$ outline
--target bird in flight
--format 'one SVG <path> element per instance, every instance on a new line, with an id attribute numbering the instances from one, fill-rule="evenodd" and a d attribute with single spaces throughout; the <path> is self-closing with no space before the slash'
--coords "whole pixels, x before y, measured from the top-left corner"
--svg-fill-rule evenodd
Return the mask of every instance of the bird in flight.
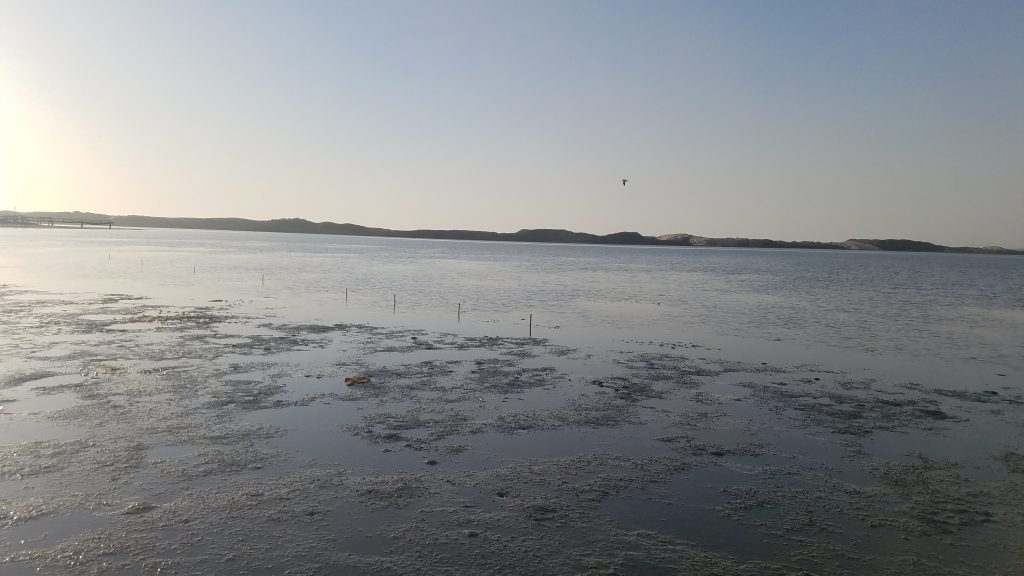
<path id="1" fill-rule="evenodd" d="M 622 179 L 622 183 L 624 187 L 628 181 L 628 179 Z"/>

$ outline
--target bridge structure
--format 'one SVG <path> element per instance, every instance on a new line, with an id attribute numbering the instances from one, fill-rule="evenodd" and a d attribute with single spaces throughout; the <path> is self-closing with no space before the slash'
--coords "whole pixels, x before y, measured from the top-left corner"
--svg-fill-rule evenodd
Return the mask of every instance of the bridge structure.
<path id="1" fill-rule="evenodd" d="M 63 218 L 43 216 L 35 216 L 13 213 L 0 214 L 0 226 L 50 227 L 77 227 L 81 228 L 90 227 L 103 227 L 112 228 L 112 220 L 98 220 L 75 218 Z"/>

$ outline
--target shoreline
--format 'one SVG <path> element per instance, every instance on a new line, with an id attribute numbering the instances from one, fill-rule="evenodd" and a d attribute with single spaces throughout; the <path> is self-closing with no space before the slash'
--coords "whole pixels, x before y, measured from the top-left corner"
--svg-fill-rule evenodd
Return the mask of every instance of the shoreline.
<path id="1" fill-rule="evenodd" d="M 120 228 L 163 228 L 336 235 L 367 237 L 449 240 L 502 241 L 533 243 L 551 243 L 684 247 L 708 247 L 798 249 L 852 251 L 872 250 L 906 252 L 926 252 L 1013 255 L 1024 255 L 1024 250 L 1007 249 L 999 246 L 973 247 L 954 247 L 907 239 L 851 239 L 843 241 L 794 241 L 748 238 L 716 238 L 685 234 L 666 234 L 659 236 L 644 236 L 636 232 L 620 232 L 604 235 L 597 235 L 560 229 L 525 229 L 512 233 L 466 230 L 396 230 L 368 227 L 347 223 L 321 222 L 317 223 L 298 218 L 265 220 L 254 220 L 239 218 L 185 218 L 138 216 L 113 216 L 102 214 L 74 212 L 37 212 L 17 213 L 0 210 L 0 218 L 19 216 L 35 218 L 71 218 L 112 221 Z"/>

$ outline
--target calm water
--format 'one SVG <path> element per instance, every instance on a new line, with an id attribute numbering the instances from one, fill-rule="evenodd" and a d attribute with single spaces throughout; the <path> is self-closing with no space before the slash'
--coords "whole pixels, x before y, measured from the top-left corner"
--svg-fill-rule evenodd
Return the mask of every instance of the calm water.
<path id="1" fill-rule="evenodd" d="M 526 335 L 531 312 L 535 335 L 574 345 L 642 340 L 700 343 L 748 360 L 841 364 L 843 368 L 868 367 L 902 378 L 929 377 L 962 387 L 979 386 L 996 375 L 1024 381 L 1024 258 L 978 255 L 598 246 L 439 241 L 213 231 L 157 230 L 44 230 L 0 229 L 0 282 L 59 293 L 121 293 L 147 296 L 179 305 L 223 299 L 241 303 L 254 313 L 296 321 L 357 321 L 496 335 Z"/>

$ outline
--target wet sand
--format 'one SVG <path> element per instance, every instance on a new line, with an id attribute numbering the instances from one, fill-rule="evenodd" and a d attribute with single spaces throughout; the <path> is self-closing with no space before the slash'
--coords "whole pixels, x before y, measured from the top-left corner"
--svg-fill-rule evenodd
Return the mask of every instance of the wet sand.
<path id="1" fill-rule="evenodd" d="M 848 373 L 825 366 L 739 362 L 699 342 L 623 342 L 610 349 L 577 348 L 544 339 L 470 336 L 364 324 L 296 325 L 249 316 L 229 301 L 197 307 L 166 306 L 133 296 L 67 297 L 0 286 L 0 529 L 0 570 L 4 574 L 442 574 L 1017 574 L 1024 570 L 1024 397 L 1019 383 L 996 377 L 998 384 L 949 388 Z"/>

